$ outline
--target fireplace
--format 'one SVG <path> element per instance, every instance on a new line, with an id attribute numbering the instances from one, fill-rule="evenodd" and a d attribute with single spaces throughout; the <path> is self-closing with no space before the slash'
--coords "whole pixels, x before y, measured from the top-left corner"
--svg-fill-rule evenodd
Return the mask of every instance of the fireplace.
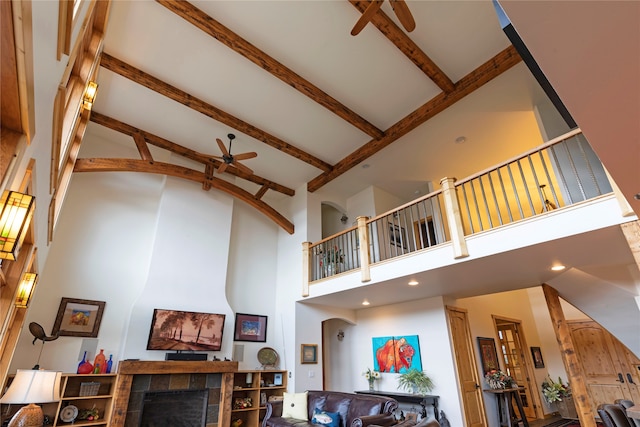
<path id="1" fill-rule="evenodd" d="M 143 401 L 147 392 L 198 391 L 207 390 L 207 395 L 204 399 L 206 424 L 193 424 L 199 427 L 203 425 L 207 427 L 228 427 L 231 422 L 231 401 L 233 390 L 233 377 L 239 363 L 232 361 L 148 361 L 126 360 L 120 362 L 118 366 L 118 381 L 115 393 L 110 427 L 140 427 L 142 422 Z M 183 424 L 168 423 L 163 425 L 174 427 Z M 181 413 L 183 408 L 179 408 L 176 412 Z M 202 407 L 197 404 L 202 412 Z"/>
<path id="2" fill-rule="evenodd" d="M 187 389 L 185 390 L 147 391 L 143 395 L 142 409 L 140 419 L 140 427 L 206 427 L 208 399 L 209 389 L 201 389 L 193 390 Z"/>

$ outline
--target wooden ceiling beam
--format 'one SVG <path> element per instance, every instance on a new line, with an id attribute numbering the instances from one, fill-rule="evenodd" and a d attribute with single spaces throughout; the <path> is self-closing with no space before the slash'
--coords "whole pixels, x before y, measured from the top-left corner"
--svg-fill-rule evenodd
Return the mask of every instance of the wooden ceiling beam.
<path id="1" fill-rule="evenodd" d="M 90 115 L 90 120 L 95 123 L 124 134 L 135 138 L 134 135 L 139 134 L 147 143 L 172 152 L 176 154 L 205 165 L 212 164 L 217 167 L 222 163 L 207 155 L 187 148 L 158 136 L 102 114 L 94 110 Z M 250 175 L 240 171 L 234 167 L 228 167 L 225 172 L 249 181 L 261 186 L 266 186 L 270 189 L 289 196 L 295 195 L 295 191 L 285 186 L 255 175 Z"/>
<path id="2" fill-rule="evenodd" d="M 154 77 L 106 53 L 103 53 L 100 64 L 104 68 L 169 98 L 243 133 L 321 170 L 327 172 L 333 169 L 331 165 L 308 153 L 218 108 Z"/>
<path id="3" fill-rule="evenodd" d="M 133 138 L 138 150 L 142 160 L 153 162 L 153 158 L 147 144 L 145 139 L 141 132 L 138 131 L 133 134 Z"/>
<path id="4" fill-rule="evenodd" d="M 252 62 L 330 111 L 371 137 L 378 138 L 383 137 L 383 132 L 363 118 L 320 89 L 256 47 L 202 11 L 186 1 L 168 0 L 155 0 L 160 4 L 234 51 Z"/>
<path id="5" fill-rule="evenodd" d="M 319 175 L 307 184 L 308 191 L 313 192 L 373 155 L 436 115 L 520 62 L 521 58 L 513 46 L 510 46 L 461 79 L 456 85 L 455 90 L 448 94 L 442 93 L 426 103 L 413 112 L 390 127 L 383 138 L 373 140 L 362 146 L 337 163 L 331 172 Z"/>
<path id="6" fill-rule="evenodd" d="M 76 160 L 74 172 L 137 172 L 161 174 L 203 183 L 207 182 L 210 186 L 226 193 L 250 205 L 272 220 L 290 234 L 294 233 L 294 225 L 282 215 L 269 205 L 245 190 L 229 182 L 215 177 L 207 178 L 205 173 L 181 166 L 160 162 L 151 162 L 135 159 L 107 158 L 84 158 Z"/>
<path id="7" fill-rule="evenodd" d="M 414 43 L 403 30 L 398 27 L 382 10 L 378 10 L 370 22 L 384 35 L 409 59 L 439 87 L 445 92 L 449 93 L 453 92 L 455 85 L 447 75 Z M 369 1 L 357 0 L 348 0 L 356 9 L 363 13 L 370 3 Z"/>

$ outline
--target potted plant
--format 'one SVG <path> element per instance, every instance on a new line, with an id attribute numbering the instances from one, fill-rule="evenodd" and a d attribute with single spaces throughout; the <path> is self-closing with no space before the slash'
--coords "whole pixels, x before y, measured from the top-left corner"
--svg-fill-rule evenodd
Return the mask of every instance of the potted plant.
<path id="1" fill-rule="evenodd" d="M 543 382 L 541 388 L 542 388 L 542 392 L 546 402 L 550 404 L 555 404 L 558 410 L 563 418 L 577 418 L 577 412 L 573 401 L 571 388 L 568 383 L 563 383 L 562 379 L 559 376 L 557 382 L 553 380 L 549 375 Z"/>
<path id="2" fill-rule="evenodd" d="M 404 389 L 414 394 L 424 395 L 430 392 L 434 387 L 433 381 L 431 379 L 426 373 L 415 368 L 412 368 L 399 375 L 398 380 L 399 384 L 397 389 Z"/>

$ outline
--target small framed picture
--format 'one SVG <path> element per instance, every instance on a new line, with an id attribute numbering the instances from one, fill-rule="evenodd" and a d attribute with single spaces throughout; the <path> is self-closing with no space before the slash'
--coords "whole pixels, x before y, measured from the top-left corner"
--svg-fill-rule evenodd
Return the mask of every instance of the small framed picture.
<path id="1" fill-rule="evenodd" d="M 52 330 L 52 335 L 79 337 L 97 338 L 106 302 L 80 299 L 66 298 L 62 298 L 59 308 Z"/>
<path id="2" fill-rule="evenodd" d="M 301 364 L 318 364 L 317 349 L 318 345 L 314 344 L 301 344 Z"/>
<path id="3" fill-rule="evenodd" d="M 274 373 L 273 381 L 273 385 L 276 386 L 282 386 L 283 382 L 283 380 L 282 373 Z"/>
<path id="4" fill-rule="evenodd" d="M 266 342 L 267 316 L 237 313 L 236 315 L 235 322 L 234 341 Z"/>
<path id="5" fill-rule="evenodd" d="M 544 362 L 542 356 L 540 347 L 531 347 L 531 352 L 534 363 L 535 368 L 543 368 L 545 367 Z"/>
<path id="6" fill-rule="evenodd" d="M 477 337 L 478 344 L 480 352 L 480 356 L 482 365 L 482 369 L 483 375 L 492 370 L 500 370 L 498 359 L 497 352 L 495 344 L 495 340 L 493 338 Z"/>

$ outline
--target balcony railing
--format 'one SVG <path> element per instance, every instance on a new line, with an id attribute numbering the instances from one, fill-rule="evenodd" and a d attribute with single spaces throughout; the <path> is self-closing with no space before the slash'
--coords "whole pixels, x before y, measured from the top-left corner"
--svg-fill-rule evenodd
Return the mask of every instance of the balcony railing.
<path id="1" fill-rule="evenodd" d="M 369 265 L 452 241 L 457 257 L 466 256 L 465 236 L 529 218 L 612 192 L 612 187 L 602 165 L 579 129 L 577 129 L 505 162 L 457 182 L 446 178 L 441 181 L 442 188 L 396 209 L 371 219 L 359 218 L 357 226 L 313 244 L 307 242 L 309 282 L 315 281 L 341 273 L 359 269 L 363 271 L 363 281 L 368 280 Z"/>

